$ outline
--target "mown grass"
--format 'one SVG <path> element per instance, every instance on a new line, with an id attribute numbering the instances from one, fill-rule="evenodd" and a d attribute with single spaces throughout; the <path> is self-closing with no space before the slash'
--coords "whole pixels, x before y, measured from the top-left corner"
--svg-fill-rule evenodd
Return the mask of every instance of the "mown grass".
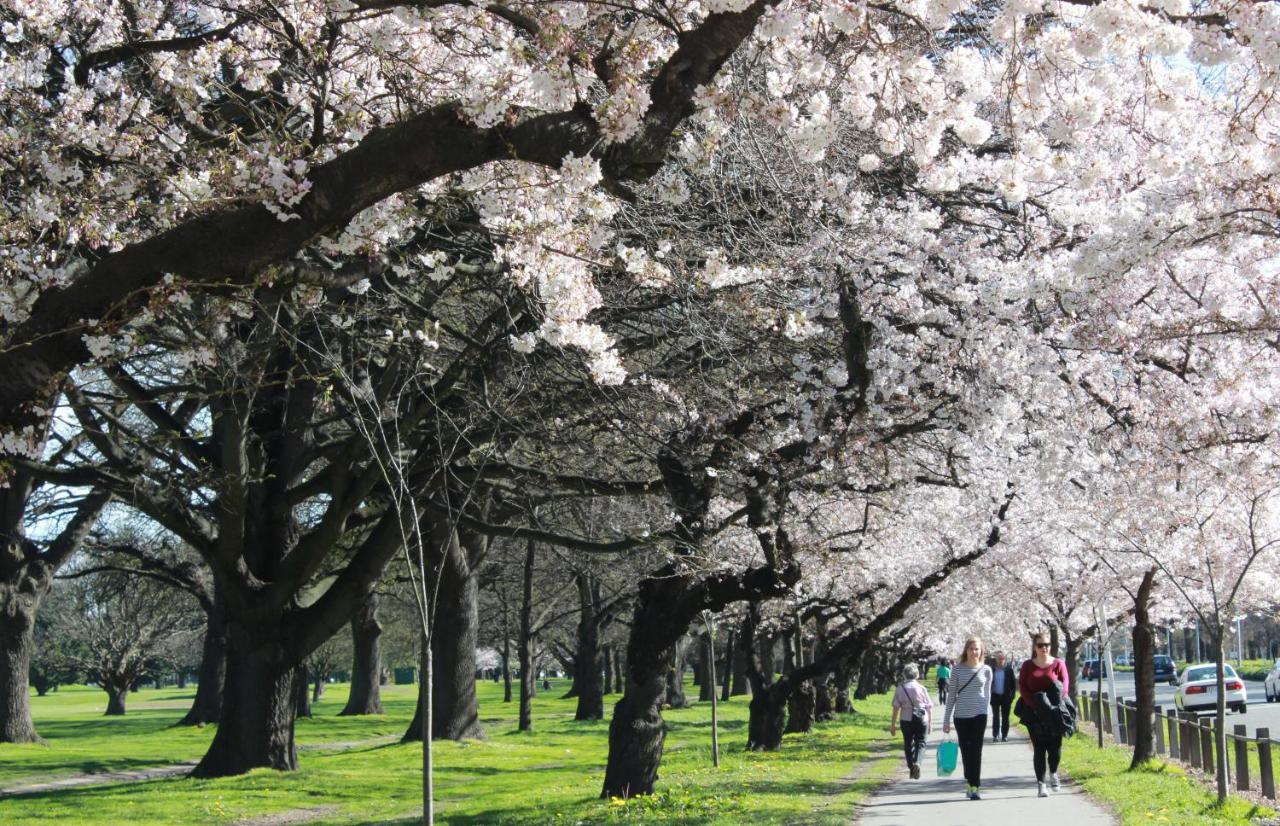
<path id="1" fill-rule="evenodd" d="M 1154 760 L 1139 769 L 1130 770 L 1131 749 L 1110 745 L 1099 749 L 1094 738 L 1080 734 L 1064 743 L 1062 767 L 1088 792 L 1116 812 L 1123 826 L 1158 823 L 1198 826 L 1202 824 L 1247 826 L 1259 817 L 1273 817 L 1275 812 L 1237 797 L 1230 797 L 1223 805 L 1218 803 L 1215 793 L 1198 780 L 1191 777 L 1177 764 Z"/>
<path id="2" fill-rule="evenodd" d="M 859 713 L 821 726 L 808 736 L 788 736 L 780 752 L 765 754 L 745 752 L 746 701 L 741 697 L 721 706 L 721 767 L 711 767 L 709 703 L 667 713 L 666 753 L 656 796 L 622 801 L 599 801 L 607 743 L 607 722 L 573 722 L 574 701 L 558 699 L 563 683 L 536 698 L 533 733 L 516 731 L 514 704 L 502 704 L 499 686 L 484 682 L 479 688 L 485 740 L 435 744 L 438 821 L 448 824 L 691 824 L 847 824 L 856 804 L 901 761 L 872 756 L 887 744 L 888 698 L 881 696 L 858 702 Z M 301 752 L 299 772 L 257 771 L 241 777 L 198 781 L 184 777 L 63 790 L 0 800 L 0 824 L 193 824 L 237 822 L 292 810 L 310 810 L 316 824 L 413 823 L 421 816 L 421 746 L 377 743 L 341 751 L 315 750 Z M 173 729 L 190 691 L 143 691 L 131 696 L 129 716 L 102 718 L 102 692 L 66 689 L 36 702 L 34 712 L 47 746 L 0 746 L 0 786 L 11 786 L 64 774 L 162 765 L 200 757 L 213 729 Z M 298 742 L 316 744 L 363 740 L 403 731 L 412 715 L 415 689 L 389 686 L 383 698 L 388 714 L 374 718 L 338 718 L 347 687 L 334 685 L 315 707 L 315 719 L 298 721 Z M 841 780 L 862 764 L 865 774 L 855 781 Z"/>

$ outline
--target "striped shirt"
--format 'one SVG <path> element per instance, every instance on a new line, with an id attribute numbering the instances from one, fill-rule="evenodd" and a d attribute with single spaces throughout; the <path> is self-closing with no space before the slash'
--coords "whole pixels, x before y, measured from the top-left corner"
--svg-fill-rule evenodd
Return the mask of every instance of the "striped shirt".
<path id="1" fill-rule="evenodd" d="M 948 696 L 943 719 L 944 725 L 949 724 L 953 716 L 962 719 L 986 715 L 990 706 L 991 688 L 993 677 L 991 668 L 984 664 L 974 667 L 958 663 L 953 670 L 951 681 L 952 688 Z"/>

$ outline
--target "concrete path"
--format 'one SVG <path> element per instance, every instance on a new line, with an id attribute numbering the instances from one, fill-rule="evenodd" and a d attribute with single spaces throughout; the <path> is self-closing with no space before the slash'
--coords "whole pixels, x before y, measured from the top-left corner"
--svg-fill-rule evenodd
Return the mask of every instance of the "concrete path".
<path id="1" fill-rule="evenodd" d="M 1063 765 L 1061 790 L 1044 799 L 1038 797 L 1032 766 L 1032 750 L 1023 730 L 1011 730 L 1008 742 L 992 743 L 989 734 L 983 750 L 981 801 L 970 801 L 965 796 L 965 782 L 960 767 L 949 777 L 937 777 L 934 748 L 941 739 L 941 729 L 937 727 L 931 737 L 921 764 L 922 774 L 919 780 L 908 779 L 904 761 L 899 778 L 869 798 L 860 808 L 855 822 L 861 826 L 903 826 L 908 823 L 926 826 L 1025 826 L 1041 823 L 1063 823 L 1072 826 L 1115 826 L 1119 821 L 1068 779 L 1069 765 Z"/>

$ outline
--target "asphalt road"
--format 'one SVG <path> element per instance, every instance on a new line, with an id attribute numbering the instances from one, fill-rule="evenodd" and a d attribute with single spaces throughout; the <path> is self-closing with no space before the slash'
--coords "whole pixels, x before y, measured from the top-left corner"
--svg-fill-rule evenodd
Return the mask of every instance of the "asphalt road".
<path id="1" fill-rule="evenodd" d="M 1226 722 L 1228 729 L 1239 724 L 1247 725 L 1250 735 L 1259 727 L 1268 727 L 1273 737 L 1280 737 L 1280 703 L 1266 703 L 1263 682 L 1246 680 L 1245 684 L 1248 701 L 1248 711 L 1243 714 L 1228 711 Z M 1167 684 L 1158 683 L 1155 692 L 1155 703 L 1167 712 L 1176 708 L 1173 698 L 1175 687 Z M 1116 694 L 1123 698 L 1131 698 L 1135 695 L 1132 672 L 1117 672 L 1115 680 Z M 1097 691 L 1097 680 L 1081 681 L 1081 690 Z M 1109 691 L 1108 680 L 1103 678 L 1103 692 Z"/>

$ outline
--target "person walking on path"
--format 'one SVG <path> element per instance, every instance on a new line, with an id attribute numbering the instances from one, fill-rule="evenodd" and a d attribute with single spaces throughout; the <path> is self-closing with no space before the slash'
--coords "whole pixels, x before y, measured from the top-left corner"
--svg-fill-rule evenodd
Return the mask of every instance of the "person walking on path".
<path id="1" fill-rule="evenodd" d="M 948 697 L 948 687 L 951 674 L 950 659 L 943 661 L 936 671 L 938 690 L 939 702 L 945 705 Z"/>
<path id="2" fill-rule="evenodd" d="M 1007 662 L 1004 652 L 998 650 L 994 656 L 993 679 L 991 697 L 992 721 L 992 742 L 1007 741 L 1008 737 L 1010 711 L 1017 691 L 1017 677 L 1012 666 Z"/>
<path id="3" fill-rule="evenodd" d="M 920 675 L 918 667 L 912 663 L 904 667 L 902 674 L 903 681 L 894 694 L 889 732 L 891 737 L 895 732 L 895 724 L 901 719 L 905 755 L 911 779 L 920 778 L 920 757 L 923 752 L 926 736 L 932 729 L 932 712 L 933 704 L 925 688 L 917 681 Z"/>
<path id="4" fill-rule="evenodd" d="M 1060 763 L 1063 729 L 1056 723 L 1060 716 L 1060 706 L 1068 695 L 1070 679 L 1065 662 L 1050 653 L 1050 642 L 1047 634 L 1037 633 L 1032 638 L 1032 657 L 1023 663 L 1018 678 L 1021 709 L 1020 716 L 1026 724 L 1033 747 L 1033 764 L 1039 797 L 1049 797 L 1049 788 L 1057 792 L 1061 786 L 1058 772 Z"/>
<path id="5" fill-rule="evenodd" d="M 983 662 L 984 647 L 980 638 L 974 636 L 967 639 L 960 661 L 953 670 L 952 682 L 958 687 L 949 694 L 945 707 L 943 725 L 944 733 L 950 732 L 953 717 L 967 786 L 967 797 L 971 800 L 980 800 L 982 747 L 985 737 L 987 714 L 991 699 L 992 669 Z"/>

